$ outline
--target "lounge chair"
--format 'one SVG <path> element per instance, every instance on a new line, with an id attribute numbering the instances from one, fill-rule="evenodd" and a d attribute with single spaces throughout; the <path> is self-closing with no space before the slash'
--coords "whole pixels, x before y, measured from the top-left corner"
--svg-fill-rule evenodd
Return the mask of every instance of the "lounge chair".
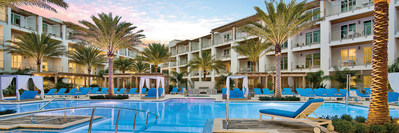
<path id="1" fill-rule="evenodd" d="M 247 99 L 244 97 L 244 93 L 240 90 L 234 90 L 230 91 L 230 98 L 228 99 L 234 100 L 238 100 Z"/>
<path id="2" fill-rule="evenodd" d="M 78 89 L 75 88 L 71 89 L 68 93 L 58 94 L 58 95 L 67 97 L 70 96 L 71 96 L 77 92 L 77 90 Z"/>
<path id="3" fill-rule="evenodd" d="M 261 94 L 266 95 L 273 95 L 268 88 L 264 88 L 262 89 L 263 93 Z"/>
<path id="4" fill-rule="evenodd" d="M 254 94 L 257 95 L 263 95 L 263 94 L 260 88 L 254 88 Z"/>
<path id="5" fill-rule="evenodd" d="M 63 95 L 66 91 L 68 89 L 64 88 L 59 89 L 61 90 L 58 90 L 58 92 L 52 96 L 59 96 Z"/>
<path id="6" fill-rule="evenodd" d="M 126 92 L 126 88 L 122 88 L 117 92 L 114 94 L 123 94 L 123 92 Z"/>
<path id="7" fill-rule="evenodd" d="M 347 94 L 347 90 L 345 89 L 339 89 L 339 93 L 346 97 Z"/>
<path id="8" fill-rule="evenodd" d="M 128 92 L 124 94 L 129 94 L 127 95 L 132 94 L 130 95 L 139 94 L 135 91 L 137 91 L 137 88 L 131 88 L 129 92 Z"/>
<path id="9" fill-rule="evenodd" d="M 119 89 L 120 88 L 114 88 L 114 94 L 118 93 Z"/>
<path id="10" fill-rule="evenodd" d="M 357 89 L 351 89 L 350 92 L 350 97 L 352 98 L 356 98 L 357 101 L 357 98 L 361 98 L 362 100 L 366 100 L 370 98 L 370 95 L 362 93 Z"/>
<path id="11" fill-rule="evenodd" d="M 157 90 L 156 88 L 152 88 L 148 90 L 148 95 L 142 98 L 149 99 L 155 99 L 157 96 L 156 94 Z M 163 90 L 164 89 L 160 88 L 158 89 L 158 97 L 159 99 L 162 95 Z"/>
<path id="12" fill-rule="evenodd" d="M 141 93 L 144 94 L 148 94 L 147 89 L 148 88 L 142 88 L 142 89 Z"/>
<path id="13" fill-rule="evenodd" d="M 297 94 L 292 92 L 291 89 L 292 88 L 284 88 L 284 93 L 283 91 L 282 95 L 297 95 Z"/>
<path id="14" fill-rule="evenodd" d="M 181 93 L 182 94 L 186 91 L 186 87 L 182 87 L 180 91 L 177 93 Z"/>
<path id="15" fill-rule="evenodd" d="M 97 94 L 99 90 L 99 87 L 95 87 L 88 93 L 91 94 Z"/>
<path id="16" fill-rule="evenodd" d="M 54 89 L 50 89 L 46 94 L 45 92 L 45 96 L 50 95 L 54 95 L 57 90 L 58 89 L 52 88 Z"/>
<path id="17" fill-rule="evenodd" d="M 25 100 L 34 99 L 36 95 L 38 92 L 39 91 L 23 91 L 23 92 L 20 96 L 20 100 Z M 6 98 L 8 99 L 4 99 L 7 100 L 18 100 L 15 98 Z"/>
<path id="18" fill-rule="evenodd" d="M 239 88 L 234 88 L 233 90 L 235 91 L 239 91 L 241 89 Z"/>
<path id="19" fill-rule="evenodd" d="M 171 92 L 169 93 L 172 94 L 177 94 L 178 92 L 178 87 L 173 87 Z"/>
<path id="20" fill-rule="evenodd" d="M 307 92 L 305 89 L 300 88 L 296 88 L 296 90 L 299 94 L 300 96 L 305 97 L 314 97 L 316 96 L 308 93 Z"/>
<path id="21" fill-rule="evenodd" d="M 104 87 L 100 90 L 102 91 L 99 91 L 95 94 L 108 94 L 108 88 Z"/>
<path id="22" fill-rule="evenodd" d="M 262 115 L 270 116 L 272 121 L 275 118 L 273 117 L 286 119 L 294 121 L 298 121 L 302 122 L 316 126 L 313 131 L 316 132 L 320 133 L 320 126 L 328 124 L 328 126 L 327 127 L 329 131 L 333 131 L 334 129 L 333 125 L 331 120 L 329 120 L 317 118 L 317 116 L 314 112 L 316 109 L 324 103 L 324 99 L 310 99 L 305 103 L 297 110 L 295 112 L 283 110 L 273 109 L 263 109 L 259 111 L 260 113 L 260 117 L 259 121 L 262 122 Z M 313 113 L 316 115 L 316 118 L 310 117 L 308 116 Z"/>
<path id="23" fill-rule="evenodd" d="M 364 89 L 366 93 L 366 94 L 370 95 L 371 93 L 371 89 L 369 88 L 364 88 Z"/>
<path id="24" fill-rule="evenodd" d="M 318 88 L 320 89 L 313 89 L 314 94 L 318 97 L 329 97 L 325 91 L 325 90 Z"/>
<path id="25" fill-rule="evenodd" d="M 335 100 L 341 99 L 344 100 L 344 97 L 346 96 L 344 96 L 338 92 L 339 91 L 335 88 L 331 88 L 329 89 L 325 89 L 325 91 L 330 98 L 331 96 L 331 99 L 335 98 Z"/>
<path id="26" fill-rule="evenodd" d="M 399 104 L 399 93 L 397 92 L 388 92 L 388 102 L 390 103 L 394 103 Z"/>
<path id="27" fill-rule="evenodd" d="M 74 94 L 71 95 L 74 96 L 76 96 L 74 97 L 80 98 L 80 96 L 87 96 L 90 90 L 90 88 L 85 88 L 81 89 Z"/>

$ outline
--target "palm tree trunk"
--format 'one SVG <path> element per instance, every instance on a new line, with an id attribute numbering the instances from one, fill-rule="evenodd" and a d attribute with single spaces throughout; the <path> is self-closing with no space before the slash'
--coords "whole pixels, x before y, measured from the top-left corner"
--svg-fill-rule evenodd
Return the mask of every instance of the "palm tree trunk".
<path id="1" fill-rule="evenodd" d="M 203 81 L 206 81 L 206 71 L 204 70 L 203 72 L 204 76 L 203 77 Z"/>
<path id="2" fill-rule="evenodd" d="M 89 76 L 91 73 L 91 66 L 88 66 L 88 70 L 87 68 L 88 71 Z M 89 87 L 90 85 L 90 83 L 91 77 L 89 77 L 87 83 Z"/>
<path id="3" fill-rule="evenodd" d="M 388 9 L 389 5 L 387 1 L 379 0 L 374 0 L 375 5 L 374 8 L 374 22 L 375 20 L 374 29 L 373 53 L 372 62 L 372 69 L 371 92 L 371 97 L 370 101 L 368 117 L 366 122 L 369 124 L 382 124 L 390 122 L 388 103 L 387 94 L 388 96 L 388 68 L 387 64 L 388 60 L 387 44 L 388 34 Z"/>
<path id="4" fill-rule="evenodd" d="M 257 65 L 256 62 L 252 62 L 253 64 L 253 72 L 257 72 L 256 67 L 257 69 Z"/>
<path id="5" fill-rule="evenodd" d="M 158 65 L 154 65 L 155 73 L 157 73 L 157 71 Z"/>
<path id="6" fill-rule="evenodd" d="M 41 61 L 37 61 L 37 72 L 42 72 L 41 69 Z"/>
<path id="7" fill-rule="evenodd" d="M 280 63 L 281 57 L 281 45 L 279 44 L 275 44 L 275 49 L 276 65 L 276 76 L 275 87 L 274 96 L 277 97 L 281 97 L 281 61 Z"/>
<path id="8" fill-rule="evenodd" d="M 113 56 L 112 54 L 108 54 L 108 62 L 109 68 L 108 73 L 108 77 L 109 81 L 108 79 L 109 92 L 109 96 L 114 96 L 114 92 L 113 81 Z"/>

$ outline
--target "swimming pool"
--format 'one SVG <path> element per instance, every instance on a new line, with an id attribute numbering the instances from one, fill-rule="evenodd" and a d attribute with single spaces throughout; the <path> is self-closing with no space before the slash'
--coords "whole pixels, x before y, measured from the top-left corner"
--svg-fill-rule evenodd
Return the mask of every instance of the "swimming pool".
<path id="1" fill-rule="evenodd" d="M 155 113 L 160 116 L 155 123 L 155 117 L 150 115 L 148 127 L 149 128 L 145 129 L 145 113 L 138 113 L 136 127 L 136 132 L 172 132 L 177 133 L 190 132 L 199 133 L 203 132 L 205 126 L 208 120 L 213 120 L 213 118 L 225 118 L 225 102 L 216 102 L 212 99 L 168 99 L 170 100 L 152 102 L 138 101 L 103 100 L 67 100 L 67 107 L 88 106 L 106 106 L 121 107 L 145 110 Z M 229 107 L 229 112 L 230 118 L 243 118 L 258 119 L 259 115 L 258 110 L 263 109 L 282 109 L 292 111 L 294 111 L 300 107 L 304 102 L 230 102 Z M 366 107 L 356 106 L 345 106 L 344 104 L 336 103 L 325 103 L 315 111 L 318 116 L 327 115 L 335 115 L 350 114 L 353 116 L 362 116 L 367 117 L 368 110 Z M 115 129 L 117 109 L 102 109 L 100 108 L 95 111 L 96 116 L 103 115 L 102 119 L 94 121 L 93 125 L 92 132 L 113 132 Z M 118 132 L 132 132 L 133 127 L 134 111 L 121 110 L 119 121 Z M 38 103 L 34 103 L 15 105 L 0 105 L 0 110 L 10 109 L 14 109 L 20 112 L 35 111 L 46 103 L 44 102 L 40 102 Z M 47 132 L 87 132 L 88 128 L 87 123 L 61 130 L 49 131 Z M 67 115 L 90 115 L 92 110 L 90 109 L 78 109 L 67 111 Z M 60 108 L 64 108 L 64 101 L 55 101 L 49 104 L 45 109 Z M 399 110 L 390 110 L 390 115 L 395 118 L 399 118 Z M 63 114 L 63 112 L 51 112 L 45 114 Z"/>

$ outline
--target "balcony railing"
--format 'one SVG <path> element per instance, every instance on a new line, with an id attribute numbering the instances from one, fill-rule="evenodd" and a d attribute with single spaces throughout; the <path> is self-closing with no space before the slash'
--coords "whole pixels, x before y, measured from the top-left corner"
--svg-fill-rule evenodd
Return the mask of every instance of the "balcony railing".
<path id="1" fill-rule="evenodd" d="M 331 63 L 332 64 L 331 67 L 337 66 L 340 67 L 346 67 L 363 66 L 371 66 L 371 61 L 372 55 L 370 54 L 368 55 L 364 55 L 363 58 L 356 56 L 340 57 L 332 58 Z"/>
<path id="2" fill-rule="evenodd" d="M 204 49 L 207 48 L 211 47 L 211 44 L 209 43 L 204 43 L 202 48 Z"/>
<path id="3" fill-rule="evenodd" d="M 297 70 L 310 69 L 316 69 L 320 68 L 320 59 L 314 59 L 316 60 L 301 61 L 293 62 L 292 64 L 292 68 Z"/>
<path id="4" fill-rule="evenodd" d="M 253 67 L 248 67 L 250 68 L 246 67 L 242 68 L 243 67 L 239 68 L 239 72 L 254 72 Z"/>
<path id="5" fill-rule="evenodd" d="M 243 32 L 237 32 L 236 35 L 236 39 L 247 38 L 251 36 L 249 33 Z"/>
<path id="6" fill-rule="evenodd" d="M 187 53 L 188 51 L 188 49 L 181 49 L 183 50 L 178 50 L 178 54 Z"/>
<path id="7" fill-rule="evenodd" d="M 83 73 L 85 72 L 81 69 L 77 68 L 72 68 L 70 66 L 68 72 L 71 73 Z"/>
<path id="8" fill-rule="evenodd" d="M 307 47 L 311 47 L 313 45 L 320 44 L 319 40 L 318 42 L 306 43 L 306 41 L 307 40 L 303 39 L 300 41 L 298 40 L 300 39 L 294 41 L 294 39 L 292 43 L 292 48 L 294 48 L 301 47 L 299 48 Z"/>
<path id="9" fill-rule="evenodd" d="M 7 22 L 7 14 L 4 12 L 0 12 L 0 21 Z"/>
<path id="10" fill-rule="evenodd" d="M 197 43 L 191 46 L 192 49 L 190 50 L 193 51 L 199 50 L 199 44 Z"/>
<path id="11" fill-rule="evenodd" d="M 347 12 L 353 12 L 353 11 L 365 8 L 370 8 L 374 6 L 372 0 L 351 0 L 353 1 L 348 0 L 347 2 L 336 1 L 331 3 L 331 6 L 327 9 L 331 9 L 329 10 L 327 10 L 327 16 L 335 15 Z"/>
<path id="12" fill-rule="evenodd" d="M 4 69 L 4 60 L 0 60 L 0 69 Z"/>
<path id="13" fill-rule="evenodd" d="M 201 72 L 199 71 L 191 71 L 190 74 L 190 76 L 195 77 L 197 77 L 201 76 Z"/>
<path id="14" fill-rule="evenodd" d="M 229 74 L 229 71 L 224 69 L 222 69 L 218 71 L 220 72 L 216 74 L 220 75 L 225 75 Z"/>
<path id="15" fill-rule="evenodd" d="M 180 66 L 187 65 L 187 60 L 183 60 L 179 62 L 179 64 Z"/>
<path id="16" fill-rule="evenodd" d="M 14 70 L 24 70 L 37 71 L 37 65 L 34 63 L 18 62 L 11 62 L 11 68 Z M 42 72 L 62 72 L 62 66 L 50 65 L 46 65 L 42 64 Z M 1 64 L 2 65 L 1 67 L 5 66 L 2 64 Z M 3 63 L 3 61 L 0 62 Z"/>
<path id="17" fill-rule="evenodd" d="M 225 54 L 227 55 L 222 55 L 218 57 L 216 58 L 220 60 L 230 59 L 230 54 Z"/>
<path id="18" fill-rule="evenodd" d="M 170 62 L 170 66 L 172 67 L 176 66 L 176 62 Z"/>
<path id="19" fill-rule="evenodd" d="M 352 39 L 359 38 L 363 38 L 361 37 L 365 38 L 371 36 L 373 36 L 373 29 L 372 27 L 366 28 L 368 27 L 364 28 L 368 30 L 356 32 L 352 31 L 343 31 L 339 30 L 337 31 L 333 31 L 329 34 L 331 34 L 331 41 L 336 41 Z"/>
<path id="20" fill-rule="evenodd" d="M 215 39 L 215 44 L 218 45 L 225 43 L 227 43 L 233 40 L 232 38 L 227 38 L 223 39 Z"/>

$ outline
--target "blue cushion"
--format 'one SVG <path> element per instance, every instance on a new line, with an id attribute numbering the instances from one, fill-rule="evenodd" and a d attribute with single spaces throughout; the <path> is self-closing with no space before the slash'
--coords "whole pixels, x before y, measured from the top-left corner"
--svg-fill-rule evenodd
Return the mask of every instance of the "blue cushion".
<path id="1" fill-rule="evenodd" d="M 262 94 L 261 89 L 259 88 L 255 88 L 254 91 L 255 94 Z"/>
<path id="2" fill-rule="evenodd" d="M 44 95 L 54 95 L 57 90 L 58 89 L 51 89 Z"/>
<path id="3" fill-rule="evenodd" d="M 228 88 L 222 88 L 222 94 L 226 95 L 227 89 Z"/>
<path id="4" fill-rule="evenodd" d="M 270 114 L 272 115 L 283 116 L 292 118 L 296 116 L 295 114 L 294 116 L 295 112 L 281 110 L 275 109 L 263 109 L 259 111 L 261 113 Z"/>

